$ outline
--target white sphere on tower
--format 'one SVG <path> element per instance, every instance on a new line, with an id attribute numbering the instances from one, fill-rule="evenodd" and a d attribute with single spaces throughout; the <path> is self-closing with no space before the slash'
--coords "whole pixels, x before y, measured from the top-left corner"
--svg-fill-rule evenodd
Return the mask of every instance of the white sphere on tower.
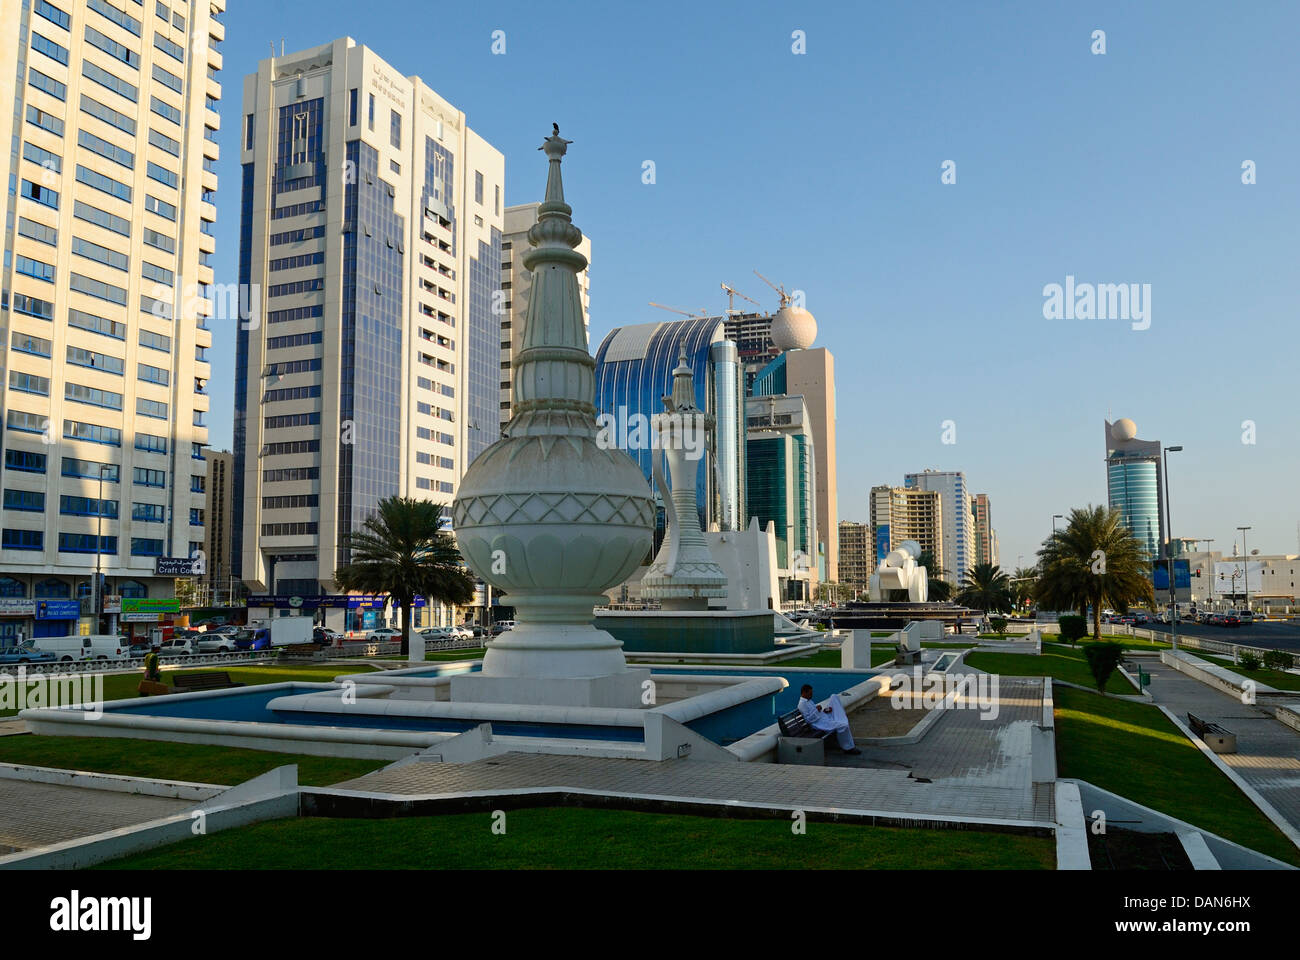
<path id="1" fill-rule="evenodd" d="M 773 319 L 771 327 L 771 338 L 777 349 L 782 352 L 795 349 L 806 349 L 812 346 L 817 334 L 816 320 L 808 310 L 787 303 L 781 307 Z"/>
<path id="2" fill-rule="evenodd" d="M 1111 429 L 1112 438 L 1118 442 L 1126 442 L 1134 439 L 1137 435 L 1137 428 L 1135 422 L 1129 418 L 1122 418 L 1112 424 Z"/>

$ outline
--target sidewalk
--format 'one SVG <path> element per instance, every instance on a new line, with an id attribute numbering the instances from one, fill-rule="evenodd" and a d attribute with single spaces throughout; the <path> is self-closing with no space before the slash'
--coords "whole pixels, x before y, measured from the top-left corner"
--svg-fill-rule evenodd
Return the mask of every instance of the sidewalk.
<path id="1" fill-rule="evenodd" d="M 1295 829 L 1300 830 L 1300 734 L 1275 719 L 1265 706 L 1242 704 L 1239 699 L 1219 691 L 1156 660 L 1144 661 L 1143 665 L 1151 677 L 1149 690 L 1155 702 L 1175 713 L 1185 724 L 1188 711 L 1202 719 L 1219 723 L 1237 736 L 1238 753 L 1219 755 L 1220 759 L 1271 804 Z"/>

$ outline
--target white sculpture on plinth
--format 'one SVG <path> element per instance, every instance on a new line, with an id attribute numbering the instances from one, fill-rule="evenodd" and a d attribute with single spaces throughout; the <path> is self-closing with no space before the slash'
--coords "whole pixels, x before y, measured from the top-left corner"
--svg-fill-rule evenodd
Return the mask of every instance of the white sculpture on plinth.
<path id="1" fill-rule="evenodd" d="M 655 458 L 654 477 L 664 499 L 666 518 L 666 535 L 656 558 L 640 582 L 642 598 L 658 599 L 664 610 L 707 610 L 709 598 L 721 598 L 727 596 L 727 576 L 714 559 L 699 525 L 696 484 L 700 458 L 706 449 L 705 439 L 713 420 L 696 406 L 693 373 L 687 361 L 686 342 L 684 337 L 680 345 L 679 364 L 673 372 L 672 394 L 663 398 L 666 413 L 655 415 L 653 425 L 668 463 L 672 484 L 670 489 L 664 476 L 659 458 Z"/>
<path id="2" fill-rule="evenodd" d="M 624 451 L 599 444 L 594 402 L 594 361 L 587 347 L 577 275 L 588 263 L 575 249 L 582 238 L 563 195 L 560 163 L 570 142 L 559 137 L 558 126 L 541 147 L 550 164 L 545 197 L 527 237 L 531 246 L 521 259 L 533 276 L 521 349 L 514 361 L 515 414 L 500 439 L 470 463 L 451 508 L 456 539 L 471 570 L 502 593 L 516 612 L 518 626 L 489 643 L 480 673 L 453 677 L 452 700 L 624 707 L 637 706 L 648 670 L 628 670 L 620 641 L 593 626 L 593 605 L 605 603 L 604 590 L 625 580 L 652 549 L 654 502 L 641 470 Z"/>
<path id="3" fill-rule="evenodd" d="M 926 568 L 916 563 L 922 553 L 919 543 L 909 540 L 902 543 L 882 560 L 869 580 L 869 597 L 872 602 L 882 602 L 888 599 L 888 592 L 895 590 L 907 590 L 909 602 L 926 602 L 928 598 L 928 577 Z"/>

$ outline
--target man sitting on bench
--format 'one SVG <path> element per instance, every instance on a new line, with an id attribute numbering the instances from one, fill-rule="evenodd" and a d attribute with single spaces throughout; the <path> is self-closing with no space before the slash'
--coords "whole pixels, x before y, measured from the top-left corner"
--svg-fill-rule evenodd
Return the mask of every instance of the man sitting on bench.
<path id="1" fill-rule="evenodd" d="M 806 683 L 802 688 L 798 708 L 801 714 L 812 728 L 819 731 L 832 732 L 836 734 L 839 747 L 847 754 L 857 755 L 861 752 L 855 746 L 850 730 L 846 714 L 837 694 L 830 698 L 829 707 L 819 708 L 813 699 L 813 687 Z"/>

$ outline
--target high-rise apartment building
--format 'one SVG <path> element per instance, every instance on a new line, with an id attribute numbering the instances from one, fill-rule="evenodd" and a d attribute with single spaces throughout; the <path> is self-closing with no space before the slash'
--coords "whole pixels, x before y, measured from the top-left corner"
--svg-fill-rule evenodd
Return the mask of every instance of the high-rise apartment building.
<path id="1" fill-rule="evenodd" d="M 449 503 L 468 462 L 500 436 L 500 323 L 504 156 L 467 126 L 465 115 L 417 77 L 405 77 L 370 50 L 343 37 L 318 47 L 264 60 L 245 80 L 239 134 L 243 172 L 239 280 L 253 289 L 257 315 L 239 326 L 237 345 L 234 500 L 240 519 L 235 532 L 237 572 L 255 593 L 311 595 L 334 592 L 335 566 L 347 562 L 345 535 L 359 530 L 383 497 L 401 495 Z"/>
<path id="2" fill-rule="evenodd" d="M 906 474 L 904 478 L 904 486 L 909 489 L 941 492 L 943 508 L 942 522 L 943 532 L 944 579 L 955 586 L 960 585 L 975 561 L 975 537 L 969 490 L 963 473 L 959 471 L 937 471 L 928 469 L 923 472 Z"/>
<path id="3" fill-rule="evenodd" d="M 539 201 L 505 207 L 504 234 L 502 242 L 501 288 L 504 292 L 500 329 L 500 420 L 503 427 L 512 417 L 513 387 L 512 361 L 521 349 L 533 274 L 523 266 L 523 255 L 530 247 L 526 232 L 537 222 Z M 590 239 L 585 233 L 575 250 L 587 259 L 588 266 L 577 274 L 585 332 L 590 340 L 590 271 L 591 249 Z"/>
<path id="4" fill-rule="evenodd" d="M 975 563 L 980 564 L 996 564 L 996 535 L 991 524 L 991 504 L 987 494 L 977 494 L 972 497 L 972 512 L 975 542 Z"/>
<path id="5" fill-rule="evenodd" d="M 227 600 L 234 591 L 231 548 L 233 525 L 233 480 L 234 458 L 232 452 L 205 450 L 205 457 L 208 467 L 205 479 L 206 511 L 206 535 L 204 549 L 204 569 L 198 577 L 207 588 L 208 602 L 215 603 L 218 599 Z"/>
<path id="6" fill-rule="evenodd" d="M 916 542 L 923 552 L 929 550 L 939 568 L 947 568 L 943 525 L 944 509 L 944 496 L 939 490 L 922 490 L 881 485 L 872 488 L 870 494 L 870 518 L 873 540 L 873 567 L 904 542 L 910 540 Z"/>
<path id="7" fill-rule="evenodd" d="M 92 596 L 171 597 L 177 571 L 205 543 L 204 455 L 212 325 L 220 323 L 212 297 L 218 115 L 224 0 L 166 0 L 0 0 L 0 96 L 15 106 L 4 114 L 0 169 L 9 188 L 2 199 L 5 260 L 0 278 L 0 325 L 6 357 L 1 399 L 4 447 L 0 552 L 0 637 L 58 635 L 93 626 Z M 104 578 L 95 590 L 97 564 Z"/>

